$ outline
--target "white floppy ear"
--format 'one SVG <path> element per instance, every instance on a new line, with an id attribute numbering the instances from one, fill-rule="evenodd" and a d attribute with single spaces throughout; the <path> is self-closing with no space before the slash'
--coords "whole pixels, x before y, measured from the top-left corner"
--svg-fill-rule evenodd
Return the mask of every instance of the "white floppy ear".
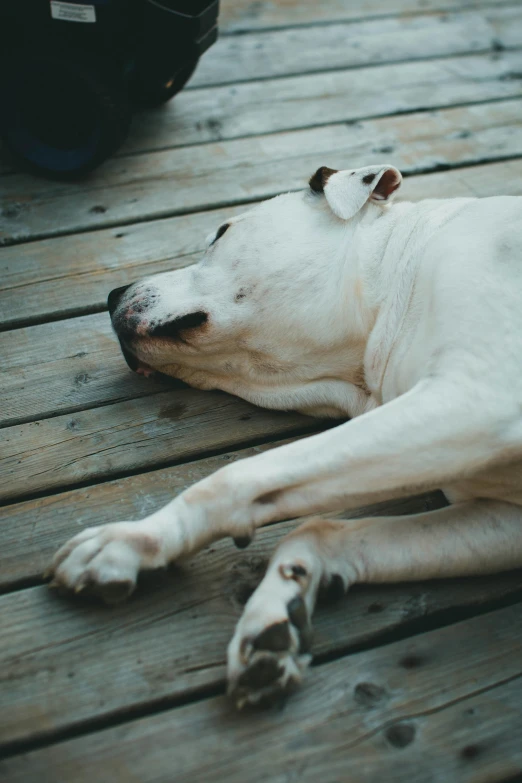
<path id="1" fill-rule="evenodd" d="M 369 200 L 383 206 L 391 201 L 402 180 L 402 174 L 393 166 L 383 164 L 364 167 L 359 169 L 338 171 L 324 167 L 320 168 L 310 180 L 310 187 L 316 192 L 323 192 L 330 207 L 336 216 L 345 220 L 352 218 Z"/>

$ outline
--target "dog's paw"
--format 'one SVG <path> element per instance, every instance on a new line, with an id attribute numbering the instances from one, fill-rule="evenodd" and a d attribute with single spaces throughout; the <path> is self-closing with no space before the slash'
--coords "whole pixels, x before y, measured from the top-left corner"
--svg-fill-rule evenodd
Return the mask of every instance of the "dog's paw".
<path id="1" fill-rule="evenodd" d="M 163 563 L 154 561 L 160 553 L 159 541 L 149 533 L 145 534 L 137 528 L 137 523 L 127 523 L 123 522 L 88 528 L 69 540 L 55 555 L 52 564 L 44 576 L 53 578 L 49 586 L 70 590 L 78 593 L 83 592 L 99 595 L 106 603 L 116 603 L 126 599 L 134 590 L 139 570 L 144 567 L 154 567 Z"/>
<path id="2" fill-rule="evenodd" d="M 310 662 L 311 628 L 308 610 L 298 582 L 281 576 L 279 588 L 275 593 L 273 584 L 262 583 L 246 606 L 228 650 L 228 693 L 239 709 L 248 704 L 268 705 L 275 703 L 298 686 Z"/>

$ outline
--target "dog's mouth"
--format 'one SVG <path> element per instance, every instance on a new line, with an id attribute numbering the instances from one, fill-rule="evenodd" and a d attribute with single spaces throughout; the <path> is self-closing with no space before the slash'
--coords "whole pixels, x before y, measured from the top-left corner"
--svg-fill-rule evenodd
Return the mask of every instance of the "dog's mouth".
<path id="1" fill-rule="evenodd" d="M 196 311 L 165 322 L 156 326 L 145 334 L 140 334 L 130 329 L 128 324 L 121 324 L 111 316 L 113 327 L 118 338 L 121 350 L 127 364 L 131 370 L 146 377 L 154 375 L 157 371 L 137 356 L 132 346 L 136 339 L 157 340 L 163 343 L 175 345 L 179 348 L 182 346 L 187 347 L 192 347 L 191 338 L 195 331 L 207 324 L 209 317 L 206 312 Z"/>
<path id="2" fill-rule="evenodd" d="M 129 368 L 134 372 L 147 378 L 153 376 L 156 372 L 153 368 L 141 360 L 131 351 L 122 338 L 118 336 L 121 352 Z"/>

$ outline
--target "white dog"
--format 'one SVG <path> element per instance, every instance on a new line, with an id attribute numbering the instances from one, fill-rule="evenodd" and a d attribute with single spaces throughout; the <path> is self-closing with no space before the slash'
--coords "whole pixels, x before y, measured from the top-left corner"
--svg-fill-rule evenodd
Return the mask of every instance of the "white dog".
<path id="1" fill-rule="evenodd" d="M 318 169 L 306 192 L 286 194 L 263 203 L 220 227 L 198 266 L 157 276 L 110 294 L 111 318 L 128 361 L 139 372 L 163 371 L 201 389 L 222 389 L 264 407 L 299 410 L 309 415 L 351 418 L 336 428 L 225 467 L 188 490 L 145 520 L 88 528 L 59 550 L 51 570 L 57 583 L 77 591 L 88 588 L 110 600 L 132 592 L 139 570 L 156 568 L 196 552 L 218 538 L 232 536 L 239 547 L 247 544 L 258 527 L 275 520 L 359 506 L 441 487 L 452 505 L 440 510 L 411 516 L 340 521 L 318 518 L 301 525 L 278 546 L 264 578 L 246 606 L 228 650 L 229 686 L 238 704 L 269 699 L 299 681 L 308 660 L 309 624 L 319 586 L 332 582 L 345 590 L 355 583 L 410 580 L 490 573 L 522 566 L 522 198 L 451 199 L 389 205 L 402 177 L 393 166 L 376 165 L 356 170 Z"/>

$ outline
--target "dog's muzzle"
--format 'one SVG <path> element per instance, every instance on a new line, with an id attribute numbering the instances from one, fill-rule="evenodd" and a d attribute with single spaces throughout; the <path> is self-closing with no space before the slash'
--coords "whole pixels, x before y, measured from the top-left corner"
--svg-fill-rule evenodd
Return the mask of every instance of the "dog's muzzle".
<path id="1" fill-rule="evenodd" d="M 208 313 L 198 310 L 181 315 L 165 320 L 150 319 L 150 308 L 153 304 L 158 294 L 154 289 L 144 288 L 139 285 L 132 284 L 117 288 L 110 292 L 107 302 L 113 328 L 119 340 L 122 353 L 129 367 L 134 371 L 148 376 L 154 373 L 152 369 L 138 360 L 131 349 L 135 340 L 146 338 L 165 338 L 174 342 L 183 343 L 185 330 L 193 330 L 205 325 L 209 318 Z M 133 292 L 126 296 L 130 288 L 134 288 Z"/>

